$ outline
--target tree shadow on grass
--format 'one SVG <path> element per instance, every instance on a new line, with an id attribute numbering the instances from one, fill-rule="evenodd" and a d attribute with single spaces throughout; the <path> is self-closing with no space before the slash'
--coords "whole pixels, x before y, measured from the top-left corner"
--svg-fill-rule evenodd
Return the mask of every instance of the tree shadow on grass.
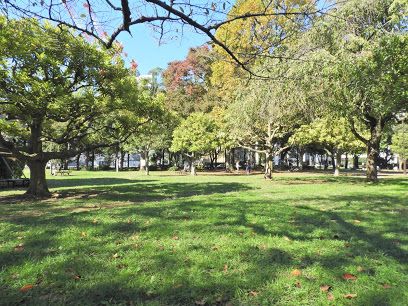
<path id="1" fill-rule="evenodd" d="M 162 200 L 170 200 L 140 205 L 128 205 L 116 210 L 91 210 L 76 214 L 61 211 L 54 215 L 27 216 L 11 220 L 10 235 L 14 235 L 14 226 L 24 226 L 37 233 L 25 241 L 25 252 L 16 254 L 13 250 L 4 248 L 0 251 L 1 267 L 5 270 L 19 267 L 28 261 L 41 265 L 52 257 L 61 259 L 50 262 L 39 270 L 45 280 L 22 300 L 22 294 L 15 294 L 16 289 L 4 286 L 0 288 L 8 299 L 21 298 L 15 303 L 42 304 L 85 304 L 154 303 L 166 305 L 182 305 L 205 301 L 209 304 L 223 304 L 237 297 L 237 291 L 247 296 L 251 290 L 258 290 L 277 280 L 283 273 L 296 267 L 303 269 L 317 265 L 326 271 L 331 278 L 338 278 L 345 272 L 343 268 L 352 265 L 356 257 L 379 258 L 380 254 L 405 266 L 407 257 L 406 251 L 391 239 L 384 237 L 389 233 L 403 234 L 406 229 L 406 215 L 387 213 L 391 202 L 398 209 L 403 209 L 406 201 L 400 196 L 384 196 L 381 201 L 377 196 L 359 194 L 348 196 L 319 197 L 301 198 L 302 206 L 290 199 L 276 200 L 269 198 L 265 200 L 255 196 L 229 193 L 250 190 L 246 185 L 234 183 L 169 183 L 165 184 L 146 182 L 109 187 L 109 193 L 100 192 L 92 201 L 129 201 L 130 204 Z M 322 255 L 292 248 L 292 244 L 324 246 L 337 241 L 353 245 Z M 392 293 L 383 291 L 379 293 L 368 292 L 361 300 L 374 304 L 388 301 Z M 234 240 L 234 251 L 213 250 L 210 243 L 219 241 L 219 237 Z M 62 237 L 67 231 L 75 231 L 76 239 L 59 251 Z M 91 218 L 98 218 L 99 214 L 109 215 L 109 222 L 92 225 Z M 135 233 L 147 237 L 130 244 L 117 243 L 124 240 L 129 242 Z M 282 237 L 283 242 L 280 246 L 268 244 L 270 237 Z M 318 209 L 333 201 L 341 204 L 327 211 Z M 379 225 L 373 221 L 381 214 L 386 214 Z M 198 239 L 190 238 L 184 243 L 185 236 L 197 235 Z M 214 240 L 200 240 L 199 236 L 209 236 Z M 166 241 L 176 234 L 180 236 L 177 240 Z M 242 267 L 229 263 L 230 259 L 237 261 Z M 195 195 L 212 195 L 209 197 L 191 197 Z M 361 222 L 356 224 L 352 220 L 358 217 Z M 86 232 L 89 236 L 81 237 L 81 231 Z M 177 252 L 177 244 L 184 248 Z M 168 243 L 161 249 L 161 242 Z M 223 267 L 228 262 L 227 272 Z M 370 229 L 371 221 L 375 227 Z"/>

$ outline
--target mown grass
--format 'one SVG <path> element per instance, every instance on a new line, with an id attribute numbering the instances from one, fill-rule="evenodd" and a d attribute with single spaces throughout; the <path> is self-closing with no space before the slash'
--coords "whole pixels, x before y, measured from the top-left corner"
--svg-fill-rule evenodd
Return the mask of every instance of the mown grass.
<path id="1" fill-rule="evenodd" d="M 297 174 L 279 176 L 271 182 L 263 180 L 261 176 L 220 176 L 202 175 L 194 177 L 155 173 L 148 177 L 135 172 L 76 172 L 70 177 L 50 178 L 50 187 L 61 196 L 47 200 L 28 200 L 19 196 L 23 191 L 0 191 L 0 305 L 62 305 L 273 305 L 408 305 L 407 282 L 408 180 L 403 178 L 388 178 L 375 185 L 367 184 L 361 178 L 343 177 L 337 179 L 322 174 L 306 176 Z M 343 280 L 343 273 L 355 274 L 356 280 Z M 20 289 L 27 284 L 35 286 L 24 293 Z M 321 291 L 320 285 L 331 285 L 329 292 Z M 353 299 L 346 299 L 345 294 L 358 294 Z M 291 274 L 296 269 L 302 273 L 298 277 Z"/>

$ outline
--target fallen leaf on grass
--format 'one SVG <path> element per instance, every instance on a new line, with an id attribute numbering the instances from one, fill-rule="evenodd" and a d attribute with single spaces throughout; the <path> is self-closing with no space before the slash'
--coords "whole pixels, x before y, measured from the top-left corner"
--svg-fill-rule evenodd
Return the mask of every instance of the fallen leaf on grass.
<path id="1" fill-rule="evenodd" d="M 295 283 L 295 287 L 300 288 L 302 287 L 300 281 L 296 281 Z"/>
<path id="2" fill-rule="evenodd" d="M 18 245 L 14 247 L 14 251 L 19 252 L 25 251 L 24 250 L 24 244 L 20 243 L 22 244 L 18 244 Z"/>
<path id="3" fill-rule="evenodd" d="M 76 274 L 75 274 L 71 277 L 75 280 L 80 280 L 81 278 L 81 276 Z"/>
<path id="4" fill-rule="evenodd" d="M 382 287 L 385 289 L 389 289 L 393 287 L 389 284 L 385 284 L 387 283 L 383 284 Z"/>
<path id="5" fill-rule="evenodd" d="M 223 272 L 226 273 L 228 272 L 228 266 L 226 263 L 223 268 Z"/>
<path id="6" fill-rule="evenodd" d="M 361 221 L 356 219 L 352 221 L 355 223 L 361 223 Z"/>
<path id="7" fill-rule="evenodd" d="M 173 236 L 172 239 L 175 240 L 179 240 L 179 237 L 177 236 Z"/>
<path id="8" fill-rule="evenodd" d="M 289 237 L 285 236 L 283 236 L 283 239 L 287 241 L 291 241 L 291 239 Z"/>
<path id="9" fill-rule="evenodd" d="M 96 220 L 95 218 L 92 222 L 93 224 L 97 224 L 98 222 L 97 218 Z"/>
<path id="10" fill-rule="evenodd" d="M 351 299 L 357 297 L 357 294 L 348 294 L 344 295 L 344 298 Z"/>
<path id="11" fill-rule="evenodd" d="M 355 280 L 358 278 L 354 275 L 349 273 L 344 273 L 346 274 L 343 274 L 342 278 L 345 280 Z"/>
<path id="12" fill-rule="evenodd" d="M 327 299 L 331 301 L 335 300 L 334 299 L 334 295 L 333 294 L 329 292 L 327 295 Z"/>
<path id="13" fill-rule="evenodd" d="M 300 271 L 302 270 L 296 269 L 292 271 L 291 274 L 293 276 L 297 276 L 295 277 L 301 276 L 302 272 Z"/>
<path id="14" fill-rule="evenodd" d="M 203 300 L 199 300 L 195 301 L 195 304 L 198 305 L 205 305 L 206 302 L 204 298 Z"/>
<path id="15" fill-rule="evenodd" d="M 121 256 L 117 253 L 114 253 L 116 254 L 112 255 L 113 259 L 114 257 L 115 259 L 120 257 Z"/>
<path id="16" fill-rule="evenodd" d="M 258 292 L 256 291 L 251 291 L 250 290 L 249 295 L 256 297 L 258 294 Z"/>
<path id="17" fill-rule="evenodd" d="M 33 289 L 34 285 L 30 284 L 27 284 L 20 288 L 20 292 L 24 292 L 24 293 L 29 291 L 29 290 Z"/>
<path id="18" fill-rule="evenodd" d="M 86 237 L 87 235 L 87 233 L 85 232 L 81 232 L 81 237 Z"/>
<path id="19" fill-rule="evenodd" d="M 363 272 L 364 270 L 365 269 L 361 266 L 358 266 L 357 269 L 358 272 Z"/>
<path id="20" fill-rule="evenodd" d="M 266 250 L 267 248 L 268 247 L 264 244 L 262 244 L 256 247 L 260 250 Z"/>
<path id="21" fill-rule="evenodd" d="M 324 292 L 328 292 L 332 287 L 329 285 L 321 285 L 320 288 L 320 290 Z"/>

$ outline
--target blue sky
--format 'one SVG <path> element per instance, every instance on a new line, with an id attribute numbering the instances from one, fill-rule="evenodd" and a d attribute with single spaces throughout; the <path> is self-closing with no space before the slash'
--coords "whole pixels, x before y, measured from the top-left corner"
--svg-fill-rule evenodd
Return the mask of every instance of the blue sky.
<path id="1" fill-rule="evenodd" d="M 138 71 L 142 74 L 147 74 L 150 69 L 157 67 L 166 68 L 168 63 L 174 60 L 184 59 L 188 52 L 189 48 L 204 44 L 209 40 L 206 36 L 186 29 L 182 38 L 170 39 L 168 35 L 163 43 L 160 46 L 157 38 L 154 38 L 158 35 L 145 25 L 139 25 L 131 27 L 132 37 L 127 33 L 121 33 L 118 39 L 124 45 L 124 52 L 128 53 L 128 57 L 124 59 L 129 63 L 133 58 L 138 64 Z"/>

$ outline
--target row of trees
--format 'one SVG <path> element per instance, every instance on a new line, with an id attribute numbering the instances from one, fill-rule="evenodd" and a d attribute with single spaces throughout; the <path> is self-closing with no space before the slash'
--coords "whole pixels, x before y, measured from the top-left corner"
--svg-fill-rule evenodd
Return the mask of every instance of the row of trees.
<path id="1" fill-rule="evenodd" d="M 266 160 L 265 174 L 269 179 L 272 175 L 273 157 L 282 154 L 290 148 L 296 148 L 301 152 L 308 150 L 323 150 L 332 156 L 338 176 L 341 155 L 367 153 L 367 180 L 376 181 L 381 148 L 389 145 L 393 133 L 406 118 L 408 110 L 408 69 L 407 2 L 395 0 L 371 0 L 357 1 L 352 0 L 339 3 L 329 14 L 315 17 L 310 23 L 301 18 L 260 17 L 256 20 L 249 19 L 229 24 L 217 32 L 217 37 L 226 41 L 236 54 L 240 54 L 243 62 L 258 50 L 275 45 L 269 56 L 258 56 L 251 66 L 256 75 L 268 75 L 268 78 L 246 78 L 244 72 L 232 61 L 228 61 L 228 54 L 220 47 L 192 49 L 185 61 L 172 62 L 164 73 L 165 86 L 168 93 L 169 107 L 186 116 L 192 112 L 202 112 L 190 115 L 176 132 L 173 149 L 204 154 L 221 147 L 227 149 L 238 146 L 263 154 Z M 263 1 L 239 1 L 231 13 L 231 17 L 252 10 L 257 10 L 264 5 Z M 296 12 L 299 8 L 299 1 L 286 1 L 287 11 Z M 406 156 L 400 145 L 394 144 L 393 149 L 403 160 Z M 407 138 L 403 132 L 398 132 L 394 138 L 395 143 Z M 207 121 L 213 121 L 213 125 L 203 124 L 205 116 Z M 196 135 L 201 129 L 201 137 Z M 205 142 L 204 137 L 211 137 Z"/>
<path id="2" fill-rule="evenodd" d="M 216 155 L 239 146 L 262 154 L 265 160 L 265 177 L 272 177 L 273 157 L 294 148 L 301 152 L 311 148 L 327 151 L 337 162 L 337 173 L 341 154 L 367 151 L 367 179 L 377 181 L 377 168 L 381 146 L 396 125 L 404 120 L 408 111 L 407 69 L 408 53 L 406 28 L 407 2 L 400 0 L 358 0 L 341 1 L 325 14 L 306 13 L 319 11 L 314 2 L 293 0 L 271 5 L 263 1 L 240 0 L 226 14 L 226 22 L 215 29 L 213 44 L 191 49 L 185 60 L 170 63 L 162 75 L 163 85 L 159 81 L 157 69 L 151 81 L 137 81 L 134 68 L 126 69 L 122 60 L 120 44 L 104 45 L 76 35 L 75 28 L 65 23 L 56 26 L 31 19 L 0 19 L 0 145 L 29 166 L 31 174 L 30 195 L 44 195 L 49 194 L 45 178 L 45 164 L 52 159 L 64 159 L 101 148 L 113 147 L 120 151 L 139 150 L 149 161 L 148 154 L 151 149 L 167 149 L 185 155 L 192 162 L 201 155 Z M 393 148 L 404 158 L 405 130 L 399 127 Z"/>

